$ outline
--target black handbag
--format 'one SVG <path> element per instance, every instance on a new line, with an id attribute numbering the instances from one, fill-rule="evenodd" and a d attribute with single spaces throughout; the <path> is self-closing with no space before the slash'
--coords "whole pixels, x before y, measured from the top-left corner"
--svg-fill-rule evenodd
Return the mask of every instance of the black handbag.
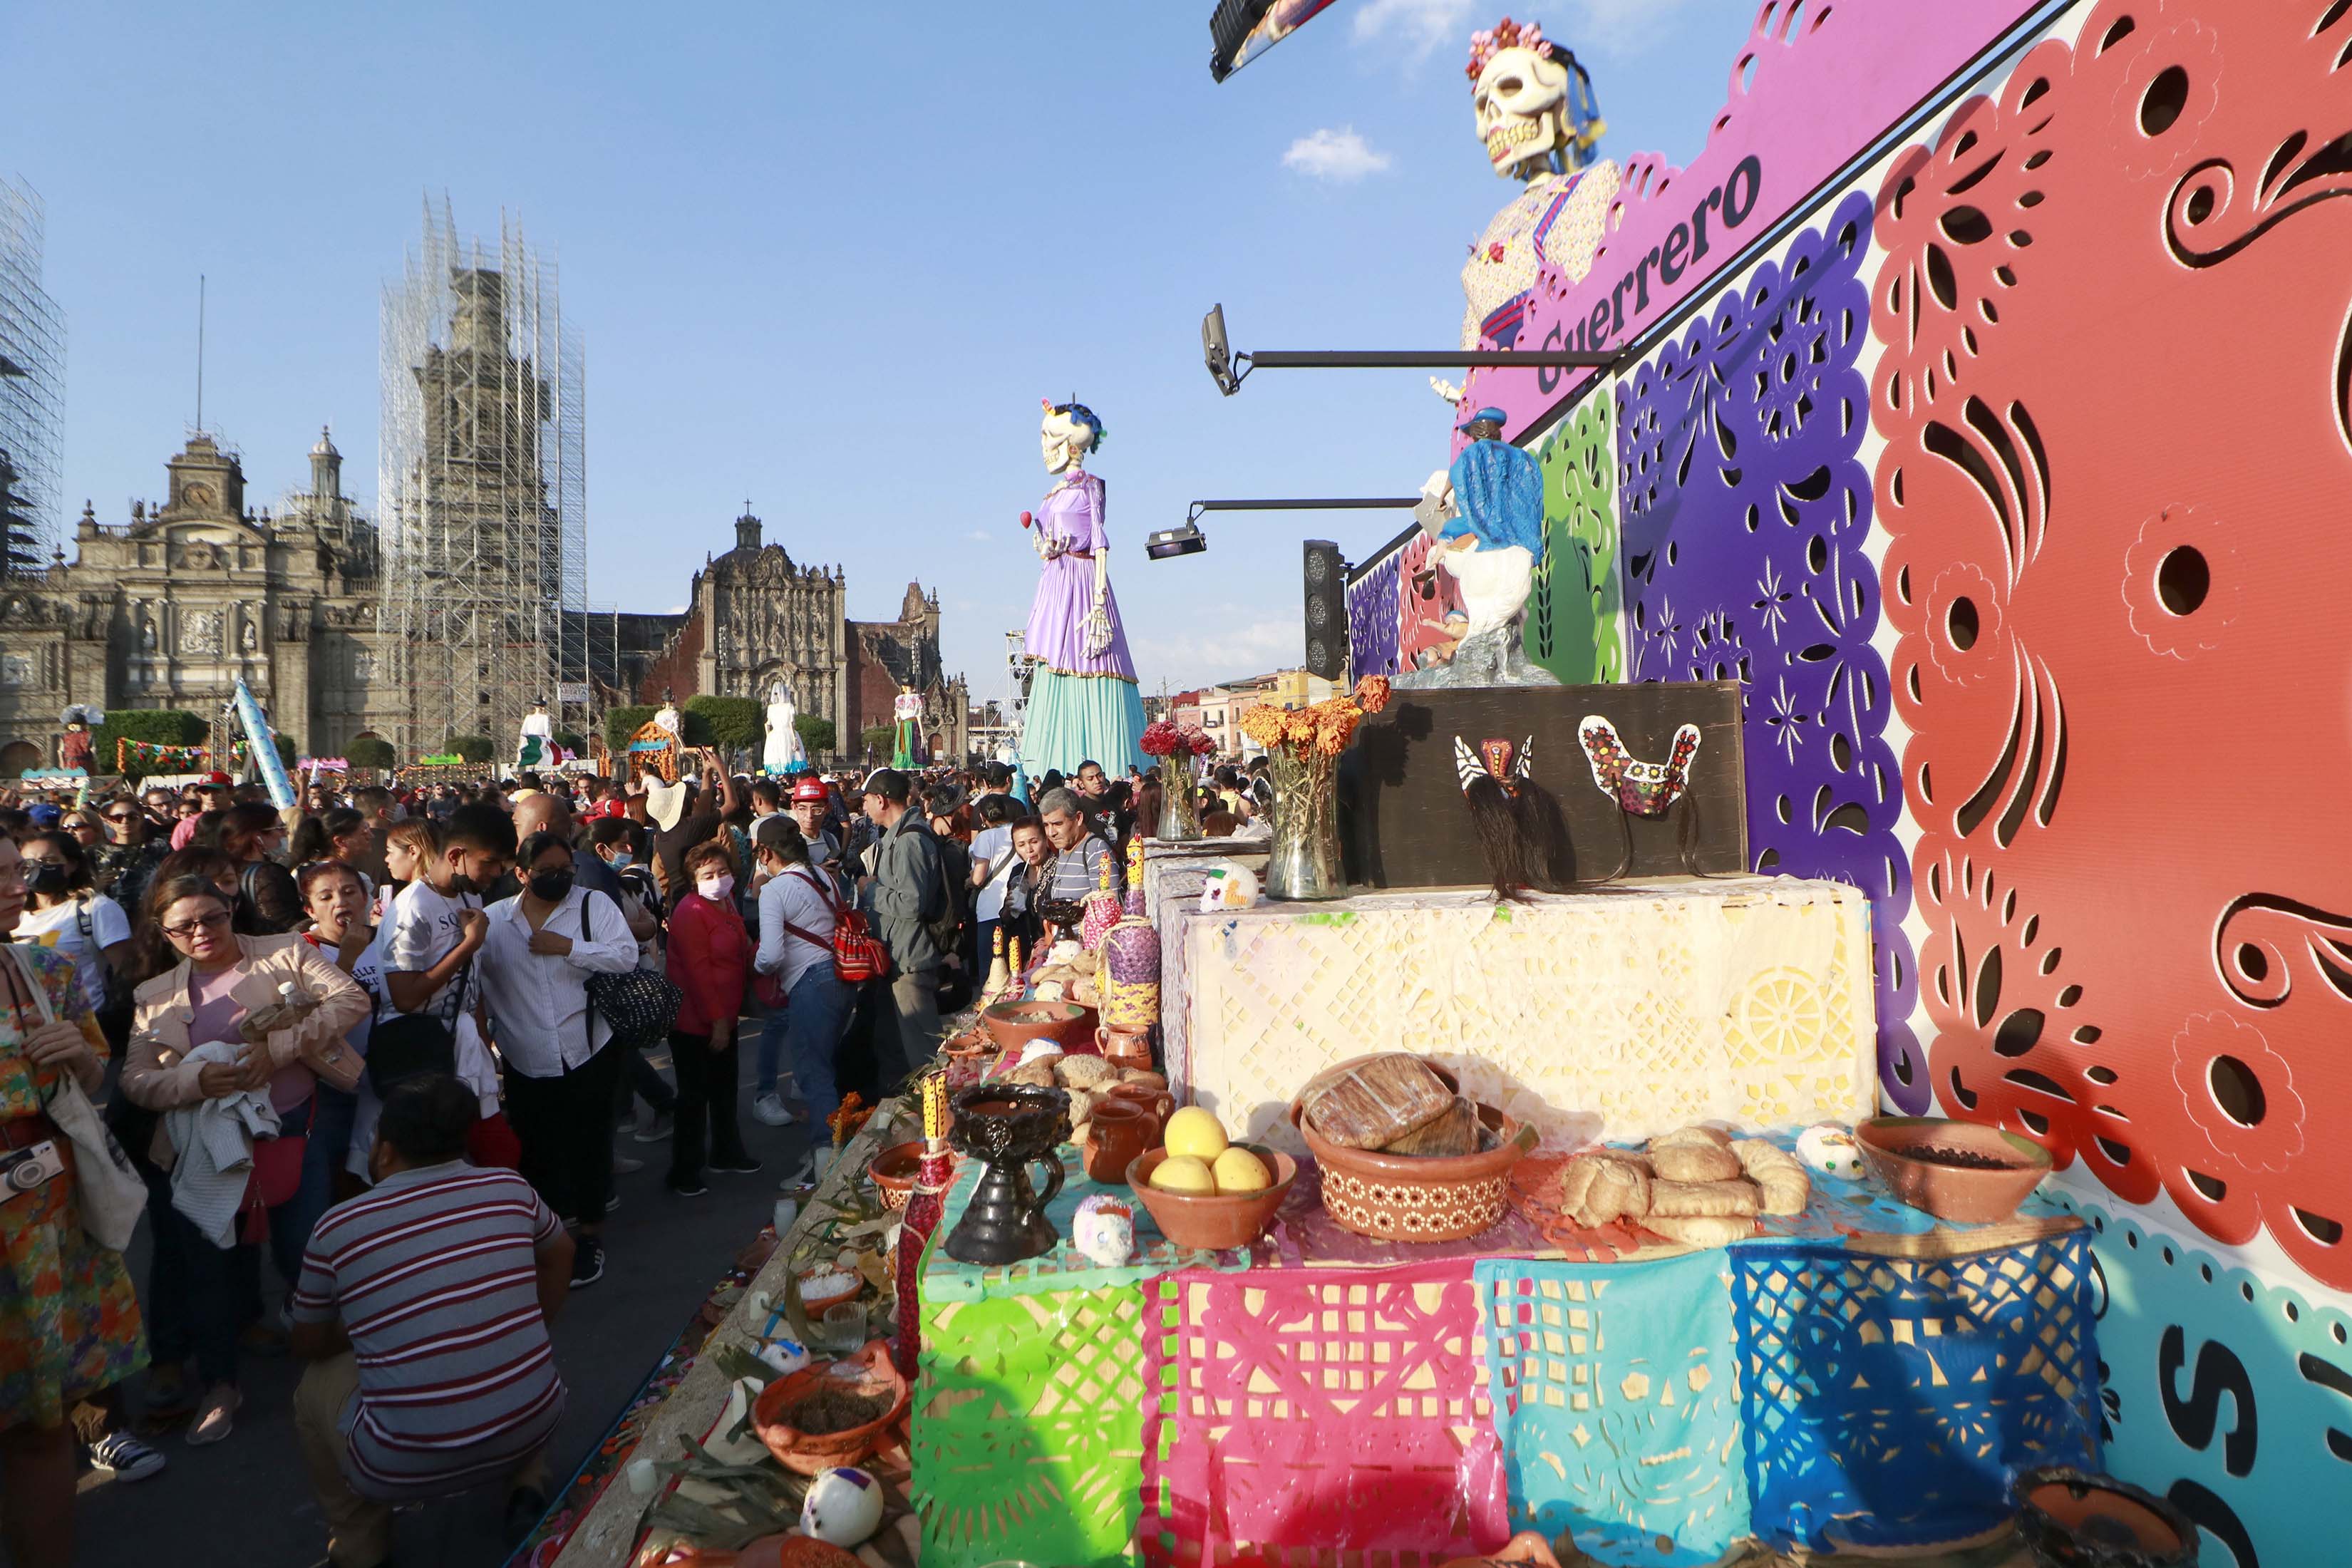
<path id="1" fill-rule="evenodd" d="M 436 1011 L 399 1013 L 389 1018 L 379 1016 L 370 1029 L 366 1069 L 372 1085 L 380 1098 L 403 1080 L 427 1073 L 457 1076 L 457 1043 L 455 1026 L 462 1013 L 473 962 L 471 958 L 443 992 L 451 1000 L 446 1019 Z"/>
<path id="2" fill-rule="evenodd" d="M 602 1016 L 611 1028 L 611 1044 L 637 1051 L 666 1040 L 683 1002 L 683 992 L 662 974 L 640 967 L 625 972 L 591 973 L 586 982 L 586 996 L 593 1014 Z M 583 891 L 582 916 L 583 941 L 591 940 L 589 916 L 591 893 Z"/>

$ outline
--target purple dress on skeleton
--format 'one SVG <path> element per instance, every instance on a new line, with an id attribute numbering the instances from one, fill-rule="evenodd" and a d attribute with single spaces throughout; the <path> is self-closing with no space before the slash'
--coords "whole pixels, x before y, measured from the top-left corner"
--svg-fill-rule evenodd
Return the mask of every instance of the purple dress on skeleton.
<path id="1" fill-rule="evenodd" d="M 1032 521 L 1045 539 L 1063 542 L 1065 552 L 1045 563 L 1025 634 L 1024 650 L 1042 661 L 1032 677 L 1021 746 L 1024 765 L 1034 778 L 1053 768 L 1072 775 L 1082 761 L 1094 760 L 1114 775 L 1148 763 L 1139 745 L 1145 722 L 1137 679 L 1115 595 L 1106 583 L 1103 605 L 1112 631 L 1109 645 L 1091 657 L 1085 650 L 1085 621 L 1092 609 L 1097 558 L 1108 546 L 1104 527 L 1105 484 L 1096 477 L 1076 470 L 1044 500 Z"/>
<path id="2" fill-rule="evenodd" d="M 1084 623 L 1093 605 L 1097 554 L 1108 547 L 1103 525 L 1105 485 L 1098 477 L 1076 471 L 1045 498 L 1033 521 L 1045 540 L 1063 542 L 1066 552 L 1045 563 L 1026 628 L 1024 650 L 1055 671 L 1089 675 L 1112 675 L 1132 682 L 1136 678 L 1113 588 L 1105 584 L 1104 607 L 1113 629 L 1109 647 L 1090 658 L 1085 652 Z"/>

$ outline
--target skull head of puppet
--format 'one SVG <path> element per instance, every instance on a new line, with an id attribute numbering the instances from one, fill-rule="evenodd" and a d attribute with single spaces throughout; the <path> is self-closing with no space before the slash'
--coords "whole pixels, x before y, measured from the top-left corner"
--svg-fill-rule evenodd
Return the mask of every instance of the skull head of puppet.
<path id="1" fill-rule="evenodd" d="M 1101 436 L 1101 423 L 1087 406 L 1074 402 L 1057 405 L 1045 399 L 1040 435 L 1041 453 L 1047 472 L 1058 475 L 1083 465 L 1084 457 L 1097 447 Z"/>
<path id="2" fill-rule="evenodd" d="M 1539 24 L 1517 24 L 1507 17 L 1494 29 L 1474 34 L 1467 74 L 1473 84 L 1473 103 L 1478 131 L 1497 176 L 1531 180 L 1554 170 L 1554 154 L 1565 154 L 1575 138 L 1569 113 L 1570 70 L 1564 53 L 1543 37 Z"/>

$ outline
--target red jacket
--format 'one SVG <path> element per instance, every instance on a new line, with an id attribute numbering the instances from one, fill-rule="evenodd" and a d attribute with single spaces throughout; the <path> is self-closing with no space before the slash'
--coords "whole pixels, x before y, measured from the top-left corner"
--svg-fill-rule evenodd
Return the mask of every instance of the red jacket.
<path id="1" fill-rule="evenodd" d="M 742 921 L 731 903 L 715 903 L 694 892 L 682 897 L 669 917 L 667 974 L 685 995 L 673 1026 L 682 1034 L 709 1036 L 715 1019 L 737 1020 L 740 1016 L 754 950 Z"/>

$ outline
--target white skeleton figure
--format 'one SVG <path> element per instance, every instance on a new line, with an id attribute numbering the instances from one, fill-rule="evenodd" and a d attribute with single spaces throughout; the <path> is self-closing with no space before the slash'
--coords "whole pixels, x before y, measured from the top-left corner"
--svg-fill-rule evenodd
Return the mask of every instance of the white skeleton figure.
<path id="1" fill-rule="evenodd" d="M 1538 27 L 1507 23 L 1491 32 L 1475 35 L 1471 59 L 1474 109 L 1478 131 L 1496 175 L 1523 181 L 1525 190 L 1493 218 L 1470 254 L 1462 275 L 1465 301 L 1461 346 L 1477 348 L 1486 319 L 1512 298 L 1534 287 L 1546 261 L 1573 282 L 1585 277 L 1602 237 L 1602 223 L 1622 181 L 1620 167 L 1607 159 L 1573 171 L 1576 132 L 1569 112 L 1570 68 L 1551 57 Z M 1460 391 L 1433 381 L 1441 395 L 1458 400 Z"/>

